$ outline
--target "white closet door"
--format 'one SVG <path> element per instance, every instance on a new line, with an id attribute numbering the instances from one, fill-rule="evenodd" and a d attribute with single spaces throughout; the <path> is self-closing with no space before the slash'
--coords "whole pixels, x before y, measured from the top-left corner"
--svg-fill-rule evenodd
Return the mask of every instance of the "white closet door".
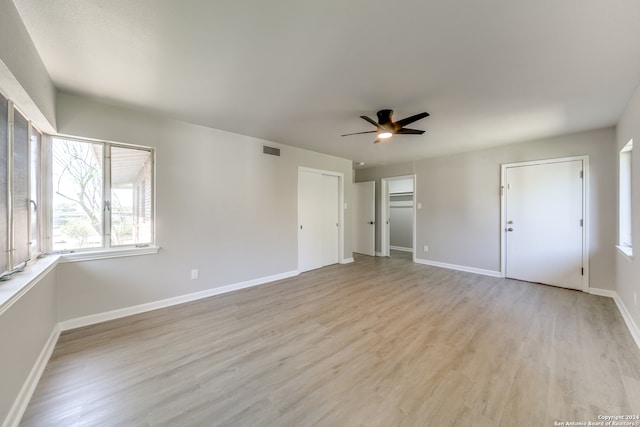
<path id="1" fill-rule="evenodd" d="M 299 238 L 298 269 L 303 272 L 339 262 L 339 177 L 304 171 L 299 171 L 298 198 L 298 215 L 299 221 L 298 228 Z"/>
<path id="2" fill-rule="evenodd" d="M 299 228 L 299 271 L 306 271 L 322 267 L 323 249 L 322 245 L 317 242 L 322 242 L 322 212 L 321 195 L 323 190 L 322 183 L 322 175 L 315 173 L 300 171 L 299 176 L 298 196 Z"/>

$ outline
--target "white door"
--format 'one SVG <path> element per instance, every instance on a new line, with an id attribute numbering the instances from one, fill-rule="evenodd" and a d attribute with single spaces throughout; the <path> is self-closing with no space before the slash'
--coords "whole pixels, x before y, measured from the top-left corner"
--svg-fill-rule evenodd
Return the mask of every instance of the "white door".
<path id="1" fill-rule="evenodd" d="M 322 262 L 323 254 L 322 237 L 323 230 L 321 226 L 322 222 L 322 198 L 318 195 L 321 195 L 323 190 L 322 185 L 322 174 L 300 171 L 299 175 L 298 196 L 299 228 L 299 271 L 306 271 L 318 268 L 323 266 Z"/>
<path id="2" fill-rule="evenodd" d="M 298 194 L 298 230 L 299 236 L 298 267 L 301 272 L 315 269 L 339 262 L 339 180 L 338 176 L 332 176 L 306 171 L 299 171 Z"/>
<path id="3" fill-rule="evenodd" d="M 583 289 L 583 161 L 575 160 L 560 162 L 507 167 L 505 185 L 505 213 L 506 277 L 575 289 Z"/>
<path id="4" fill-rule="evenodd" d="M 371 256 L 375 256 L 375 181 L 354 183 L 354 196 L 352 224 L 353 224 L 353 252 Z"/>
<path id="5" fill-rule="evenodd" d="M 339 263 L 339 256 L 338 251 L 339 243 L 339 180 L 337 176 L 321 175 L 322 180 L 322 266 Z"/>

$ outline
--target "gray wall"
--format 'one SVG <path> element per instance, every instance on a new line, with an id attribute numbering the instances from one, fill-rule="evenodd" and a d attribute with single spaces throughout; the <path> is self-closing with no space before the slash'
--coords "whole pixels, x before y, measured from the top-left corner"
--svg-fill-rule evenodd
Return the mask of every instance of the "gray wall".
<path id="1" fill-rule="evenodd" d="M 416 174 L 416 187 L 415 202 L 423 205 L 416 213 L 416 258 L 438 262 L 492 271 L 500 271 L 500 164 L 513 162 L 581 155 L 590 155 L 589 219 L 590 247 L 590 286 L 613 290 L 615 233 L 616 221 L 615 207 L 616 199 L 615 139 L 614 128 L 603 129 L 447 156 L 419 160 L 402 164 L 356 170 L 356 182 L 376 180 L 379 189 L 380 178 Z M 379 251 L 379 228 L 377 228 L 376 250 Z M 380 218 L 378 190 L 377 195 L 377 218 Z M 423 245 L 429 245 L 429 252 L 423 252 Z"/>
<path id="2" fill-rule="evenodd" d="M 25 294 L 0 315 L 0 341 L 2 350 L 0 350 L 0 424 L 4 421 L 25 381 L 57 324 L 57 299 L 56 294 L 55 271 L 51 271 Z"/>
<path id="3" fill-rule="evenodd" d="M 33 121 L 45 132 L 53 132 L 55 125 L 55 107 L 56 91 L 47 71 L 14 5 L 12 0 L 0 0 L 0 89 Z"/>
<path id="4" fill-rule="evenodd" d="M 615 289 L 637 326 L 640 327 L 640 308 L 634 301 L 634 294 L 637 295 L 638 304 L 640 304 L 640 264 L 637 260 L 640 255 L 640 136 L 640 86 L 633 95 L 616 129 L 616 142 L 615 165 L 618 166 L 618 153 L 631 138 L 634 142 L 634 148 L 632 154 L 632 242 L 634 246 L 634 261 L 630 260 L 620 253 L 616 251 L 615 261 L 616 265 Z"/>
<path id="5" fill-rule="evenodd" d="M 163 249 L 154 255 L 63 264 L 57 267 L 61 321 L 136 305 L 297 270 L 297 182 L 298 166 L 302 166 L 345 173 L 345 203 L 351 205 L 352 163 L 347 160 L 218 130 L 167 120 L 61 93 L 58 97 L 58 129 L 64 134 L 156 147 L 157 229 L 157 243 Z M 351 258 L 351 213 L 345 210 L 345 258 Z M 281 158 L 262 154 L 262 143 L 281 147 Z M 199 268 L 199 280 L 190 280 L 191 268 Z"/>

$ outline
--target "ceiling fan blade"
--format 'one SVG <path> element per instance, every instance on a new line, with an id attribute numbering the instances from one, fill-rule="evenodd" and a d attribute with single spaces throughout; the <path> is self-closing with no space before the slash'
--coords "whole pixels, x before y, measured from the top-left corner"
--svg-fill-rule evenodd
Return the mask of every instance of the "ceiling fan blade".
<path id="1" fill-rule="evenodd" d="M 374 131 L 366 131 L 362 132 L 350 133 L 342 135 L 341 135 L 342 137 L 346 136 L 362 134 L 375 133 L 379 132 L 376 130 L 372 130 Z"/>
<path id="2" fill-rule="evenodd" d="M 366 116 L 359 116 L 363 119 L 380 129 L 381 128 L 382 128 L 379 124 L 372 119 Z"/>
<path id="3" fill-rule="evenodd" d="M 397 134 L 410 134 L 421 135 L 425 133 L 425 131 L 423 130 L 410 129 L 404 128 L 402 128 L 395 132 Z"/>
<path id="4" fill-rule="evenodd" d="M 380 138 L 376 138 L 374 141 L 374 144 L 376 144 L 382 141 Z"/>
<path id="5" fill-rule="evenodd" d="M 424 112 L 396 121 L 395 125 L 401 128 L 409 124 L 419 120 L 428 116 L 430 115 L 426 112 Z"/>

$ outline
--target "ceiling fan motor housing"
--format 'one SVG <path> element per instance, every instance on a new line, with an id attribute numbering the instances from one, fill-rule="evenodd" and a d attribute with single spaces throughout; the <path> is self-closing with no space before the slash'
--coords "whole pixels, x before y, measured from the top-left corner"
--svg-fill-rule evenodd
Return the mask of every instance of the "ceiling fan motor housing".
<path id="1" fill-rule="evenodd" d="M 379 125 L 391 130 L 395 130 L 395 127 L 392 120 L 393 110 L 389 109 L 385 109 L 377 112 L 377 116 Z"/>

